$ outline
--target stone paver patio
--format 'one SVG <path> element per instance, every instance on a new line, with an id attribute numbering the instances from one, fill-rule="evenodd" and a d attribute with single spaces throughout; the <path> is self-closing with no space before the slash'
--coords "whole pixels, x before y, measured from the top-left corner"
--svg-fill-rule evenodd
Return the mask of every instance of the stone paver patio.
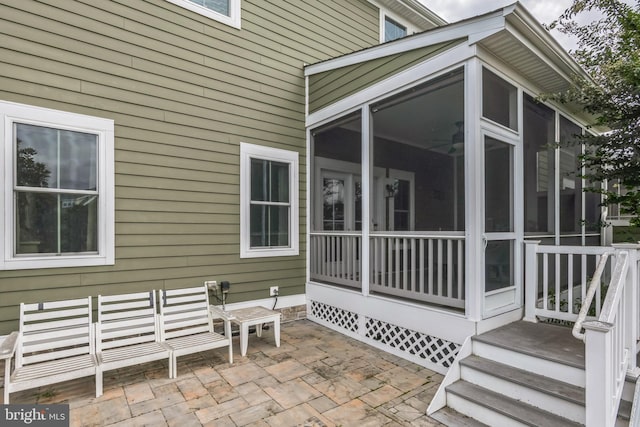
<path id="1" fill-rule="evenodd" d="M 430 370 L 381 351 L 306 320 L 301 320 L 281 325 L 281 348 L 274 347 L 272 330 L 265 331 L 262 338 L 250 335 L 248 355 L 240 357 L 238 337 L 234 337 L 234 364 L 228 364 L 226 349 L 221 349 L 178 358 L 178 378 L 169 380 L 167 362 L 157 362 L 105 373 L 103 397 L 95 398 L 95 386 L 92 378 L 81 379 L 44 388 L 12 394 L 11 403 L 68 403 L 70 407 L 70 426 L 226 426 L 433 426 L 441 424 L 425 415 L 426 408 L 442 380 L 442 376 Z"/>

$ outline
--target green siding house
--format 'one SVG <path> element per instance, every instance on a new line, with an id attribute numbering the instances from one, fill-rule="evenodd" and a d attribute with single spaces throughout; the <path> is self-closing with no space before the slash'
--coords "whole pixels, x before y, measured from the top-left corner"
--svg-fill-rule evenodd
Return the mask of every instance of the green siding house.
<path id="1" fill-rule="evenodd" d="M 305 119 L 306 107 L 304 65 L 365 49 L 388 39 L 435 27 L 445 22 L 415 1 L 326 0 L 307 2 L 244 0 L 211 1 L 181 0 L 107 1 L 57 0 L 1 0 L 0 5 L 0 133 L 2 137 L 0 191 L 0 336 L 16 329 L 19 303 L 199 285 L 206 280 L 230 281 L 227 304 L 270 304 L 269 286 L 279 286 L 278 308 L 305 308 L 307 169 Z"/>
<path id="2" fill-rule="evenodd" d="M 513 425 L 512 420 L 496 423 L 499 411 L 478 410 L 474 402 L 501 384 L 492 378 L 466 385 L 468 365 L 482 357 L 537 377 L 502 387 L 498 401 L 532 401 L 528 386 L 546 375 L 570 385 L 585 404 L 568 410 L 556 396 L 533 405 L 587 427 L 613 426 L 621 400 L 630 401 L 639 374 L 640 300 L 637 293 L 639 245 L 607 247 L 610 237 L 600 226 L 607 213 L 578 170 L 583 148 L 574 136 L 597 131 L 579 106 L 539 101 L 539 94 L 566 90 L 583 70 L 520 3 L 455 23 L 446 23 L 417 0 L 0 0 L 0 329 L 0 337 L 16 329 L 20 303 L 198 286 L 208 281 L 229 281 L 227 308 L 274 304 L 290 318 L 307 318 L 366 343 L 446 375 L 427 412 L 435 413 L 446 405 L 490 425 Z M 506 355 L 473 343 L 476 336 L 513 327 L 518 331 L 501 348 L 542 334 L 538 320 L 579 325 L 573 337 L 533 346 L 563 352 L 568 339 L 582 352 L 583 367 L 560 365 L 545 357 Z M 463 389 L 472 397 L 456 399 Z"/>

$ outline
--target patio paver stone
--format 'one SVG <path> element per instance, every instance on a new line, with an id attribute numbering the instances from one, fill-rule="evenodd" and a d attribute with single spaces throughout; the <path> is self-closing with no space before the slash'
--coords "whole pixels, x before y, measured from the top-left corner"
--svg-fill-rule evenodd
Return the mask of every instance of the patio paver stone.
<path id="1" fill-rule="evenodd" d="M 234 336 L 235 364 L 228 364 L 224 348 L 182 357 L 178 365 L 178 379 L 168 379 L 167 361 L 161 361 L 110 371 L 104 380 L 104 395 L 95 399 L 95 384 L 92 378 L 84 378 L 39 389 L 12 394 L 12 403 L 68 403 L 70 408 L 70 427 L 97 426 L 166 426 L 187 427 L 196 426 L 235 427 L 239 426 L 262 427 L 305 426 L 311 427 L 356 426 L 438 426 L 442 425 L 424 414 L 443 377 L 435 372 L 374 348 L 307 320 L 299 320 L 281 325 L 281 348 L 275 348 L 268 335 L 266 340 L 253 339 L 246 357 L 239 356 L 239 339 Z"/>

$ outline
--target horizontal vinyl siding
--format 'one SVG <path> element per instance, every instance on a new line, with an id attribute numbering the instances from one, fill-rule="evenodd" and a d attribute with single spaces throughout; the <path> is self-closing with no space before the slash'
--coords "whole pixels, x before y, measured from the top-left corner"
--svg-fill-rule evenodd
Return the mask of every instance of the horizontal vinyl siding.
<path id="1" fill-rule="evenodd" d="M 267 298 L 268 286 L 279 285 L 281 295 L 303 294 L 305 278 L 306 191 L 303 66 L 370 46 L 378 41 L 378 10 L 365 0 L 294 0 L 284 1 L 242 0 L 242 30 L 229 27 L 163 0 L 72 1 L 68 0 L 0 0 L 0 99 L 21 103 L 108 118 L 115 120 L 116 265 L 103 267 L 0 271 L 0 335 L 16 328 L 19 302 L 46 301 L 87 295 L 108 294 L 199 285 L 206 279 L 229 280 L 232 285 L 228 302 Z M 239 259 L 239 142 L 246 142 L 295 151 L 300 154 L 300 257 Z"/>

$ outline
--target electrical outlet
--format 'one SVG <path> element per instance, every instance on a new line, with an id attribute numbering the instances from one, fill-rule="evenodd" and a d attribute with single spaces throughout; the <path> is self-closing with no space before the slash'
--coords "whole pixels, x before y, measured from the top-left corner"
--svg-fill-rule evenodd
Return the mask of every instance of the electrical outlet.
<path id="1" fill-rule="evenodd" d="M 277 286 L 271 286 L 270 289 L 270 296 L 278 296 L 279 292 L 279 287 Z"/>
<path id="2" fill-rule="evenodd" d="M 209 289 L 214 291 L 215 292 L 219 291 L 218 290 L 218 285 L 217 281 L 213 280 L 214 281 L 205 281 L 204 283 L 208 288 Z"/>

